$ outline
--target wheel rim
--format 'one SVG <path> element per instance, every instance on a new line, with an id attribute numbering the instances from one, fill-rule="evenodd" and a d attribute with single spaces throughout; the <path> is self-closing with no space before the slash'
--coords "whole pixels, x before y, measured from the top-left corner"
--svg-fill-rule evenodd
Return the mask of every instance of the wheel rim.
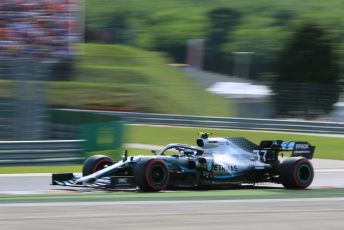
<path id="1" fill-rule="evenodd" d="M 300 182 L 304 183 L 308 182 L 311 178 L 312 174 L 312 171 L 309 165 L 307 164 L 304 164 L 300 165 L 300 166 L 297 171 L 297 177 Z"/>
<path id="2" fill-rule="evenodd" d="M 151 179 L 154 184 L 159 185 L 164 184 L 166 181 L 167 175 L 165 167 L 163 167 L 163 165 L 158 164 L 160 165 L 155 165 L 152 167 L 151 174 Z"/>
<path id="3" fill-rule="evenodd" d="M 101 161 L 96 164 L 93 170 L 93 172 L 96 172 L 105 168 L 111 165 L 111 164 L 112 163 L 107 160 L 103 160 L 105 161 Z"/>

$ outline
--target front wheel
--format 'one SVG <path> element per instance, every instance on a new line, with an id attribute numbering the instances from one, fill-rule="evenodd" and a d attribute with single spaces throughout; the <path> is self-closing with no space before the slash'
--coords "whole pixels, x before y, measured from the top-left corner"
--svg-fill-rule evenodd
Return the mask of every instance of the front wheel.
<path id="1" fill-rule="evenodd" d="M 86 160 L 84 163 L 82 171 L 82 175 L 85 176 L 92 174 L 113 164 L 113 160 L 109 157 L 104 155 L 95 155 L 86 159 Z"/>
<path id="2" fill-rule="evenodd" d="M 147 158 L 149 159 L 143 159 L 136 165 L 134 173 L 136 182 L 139 188 L 143 191 L 148 191 L 154 192 L 159 191 L 164 189 L 168 186 L 169 180 L 169 172 L 168 167 L 164 161 L 163 160 L 151 158 L 151 159 Z"/>
<path id="3" fill-rule="evenodd" d="M 304 189 L 308 187 L 312 182 L 314 177 L 314 170 L 312 164 L 308 159 L 301 157 L 290 157 L 282 162 L 280 165 L 279 170 L 279 177 L 281 182 L 285 188 L 290 189 Z"/>

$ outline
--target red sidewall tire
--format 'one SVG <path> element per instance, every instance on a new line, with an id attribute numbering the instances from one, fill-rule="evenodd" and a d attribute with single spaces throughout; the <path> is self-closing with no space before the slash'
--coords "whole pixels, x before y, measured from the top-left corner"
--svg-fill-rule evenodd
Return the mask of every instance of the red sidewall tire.
<path id="1" fill-rule="evenodd" d="M 82 171 L 83 176 L 86 176 L 94 173 L 104 168 L 105 165 L 109 165 L 108 166 L 113 164 L 113 160 L 109 157 L 104 155 L 95 155 L 86 159 L 86 160 L 84 163 Z"/>
<path id="2" fill-rule="evenodd" d="M 142 191 L 158 191 L 166 189 L 169 183 L 169 177 L 170 179 L 168 167 L 164 161 L 163 160 L 151 158 L 151 159 L 147 158 L 149 159 L 143 159 L 139 162 L 135 169 L 135 177 L 137 184 Z"/>

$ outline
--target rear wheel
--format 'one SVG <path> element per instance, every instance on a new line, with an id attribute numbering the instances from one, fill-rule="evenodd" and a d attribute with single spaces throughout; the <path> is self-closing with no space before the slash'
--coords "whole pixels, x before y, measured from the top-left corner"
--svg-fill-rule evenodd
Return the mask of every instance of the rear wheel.
<path id="1" fill-rule="evenodd" d="M 288 189 L 304 189 L 308 187 L 312 182 L 314 177 L 314 171 L 313 167 L 311 163 L 308 159 L 301 157 L 291 157 L 285 160 L 280 164 L 279 173 L 280 180 L 284 187 Z"/>
<path id="2" fill-rule="evenodd" d="M 109 166 L 113 164 L 113 160 L 109 157 L 104 155 L 95 155 L 86 159 L 86 160 L 84 163 L 82 171 L 83 176 L 86 176 L 94 173 Z"/>
<path id="3" fill-rule="evenodd" d="M 159 191 L 164 189 L 168 186 L 169 180 L 169 174 L 168 167 L 164 161 L 159 159 L 153 159 L 143 159 L 136 165 L 134 173 L 136 182 L 139 187 L 142 191 Z"/>

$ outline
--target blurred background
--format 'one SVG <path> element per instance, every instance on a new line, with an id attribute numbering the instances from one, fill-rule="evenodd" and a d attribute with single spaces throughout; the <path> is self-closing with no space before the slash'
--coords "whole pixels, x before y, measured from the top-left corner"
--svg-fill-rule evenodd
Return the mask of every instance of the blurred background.
<path id="1" fill-rule="evenodd" d="M 210 1 L 202 0 L 41 0 L 0 0 L 0 136 L 2 140 L 53 139 L 50 109 L 63 108 L 190 115 L 253 118 L 275 118 L 326 121 L 344 121 L 343 70 L 344 35 L 343 0 L 333 0 L 329 2 L 317 0 L 285 0 L 281 2 L 270 0 L 253 1 L 217 0 Z"/>
<path id="2" fill-rule="evenodd" d="M 329 226 L 333 229 L 343 229 L 344 145 L 344 23 L 344 0 L 86 0 L 0 0 L 0 208 L 0 229 L 108 229 L 131 229 L 195 229 L 218 228 L 222 225 L 249 230 L 248 225 L 266 229 L 308 229 Z M 261 189 L 256 189 L 246 184 L 241 191 L 235 186 L 231 191 L 200 189 L 195 193 L 191 190 L 162 193 L 155 195 L 122 189 L 101 191 L 92 187 L 63 189 L 59 186 L 52 187 L 50 173 L 82 172 L 84 160 L 94 154 L 104 154 L 115 160 L 129 160 L 128 155 L 152 155 L 151 149 L 159 150 L 168 143 L 182 143 L 194 145 L 199 131 L 210 132 L 219 137 L 243 137 L 257 144 L 264 140 L 306 141 L 317 147 L 313 164 L 317 174 L 312 186 L 305 191 L 286 191 L 258 183 Z M 281 153 L 285 160 L 291 153 Z"/>

